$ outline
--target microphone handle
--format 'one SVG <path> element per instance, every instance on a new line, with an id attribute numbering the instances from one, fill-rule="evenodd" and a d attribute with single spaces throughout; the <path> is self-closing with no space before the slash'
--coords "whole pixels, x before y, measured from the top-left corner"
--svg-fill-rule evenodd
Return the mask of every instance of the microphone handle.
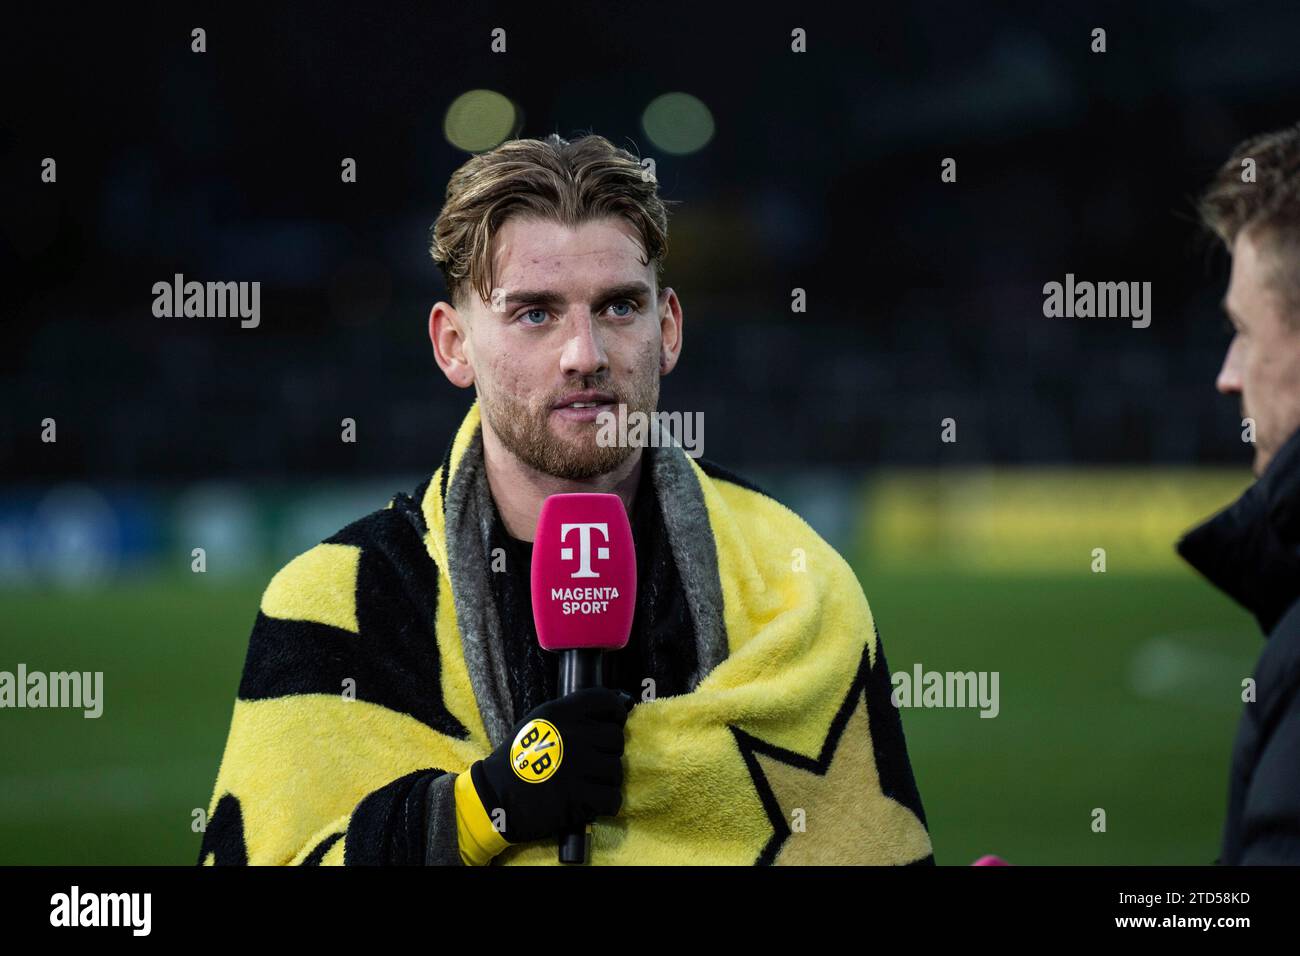
<path id="1" fill-rule="evenodd" d="M 603 686 L 603 653 L 600 649 L 584 648 L 571 648 L 561 652 L 558 680 L 558 694 L 562 697 L 581 689 Z M 561 832 L 559 839 L 559 863 L 584 864 L 589 861 L 591 841 L 591 823 L 579 829 Z"/>

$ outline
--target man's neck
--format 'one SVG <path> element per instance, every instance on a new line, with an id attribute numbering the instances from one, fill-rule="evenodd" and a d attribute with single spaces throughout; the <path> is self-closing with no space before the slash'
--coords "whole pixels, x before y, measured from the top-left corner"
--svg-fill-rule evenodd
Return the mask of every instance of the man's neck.
<path id="1" fill-rule="evenodd" d="M 626 461 L 615 470 L 588 480 L 578 481 L 560 478 L 537 471 L 520 460 L 502 444 L 485 421 L 482 429 L 485 465 L 489 488 L 507 532 L 515 539 L 533 542 L 542 504 L 549 495 L 565 493 L 610 493 L 619 495 L 626 510 L 630 512 L 641 478 L 643 456 L 641 448 L 636 448 Z"/>

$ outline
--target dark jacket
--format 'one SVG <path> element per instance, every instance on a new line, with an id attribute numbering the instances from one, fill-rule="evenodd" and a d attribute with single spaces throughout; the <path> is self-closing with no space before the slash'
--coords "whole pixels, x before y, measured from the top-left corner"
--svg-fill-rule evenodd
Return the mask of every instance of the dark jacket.
<path id="1" fill-rule="evenodd" d="M 1268 639 L 1254 672 L 1255 700 L 1245 704 L 1233 750 L 1227 812 L 1219 864 L 1300 864 L 1300 601 L 1300 441 L 1300 431 L 1280 449 L 1264 473 L 1236 502 L 1187 534 L 1178 544 L 1178 553 L 1209 580 L 1253 614 Z"/>

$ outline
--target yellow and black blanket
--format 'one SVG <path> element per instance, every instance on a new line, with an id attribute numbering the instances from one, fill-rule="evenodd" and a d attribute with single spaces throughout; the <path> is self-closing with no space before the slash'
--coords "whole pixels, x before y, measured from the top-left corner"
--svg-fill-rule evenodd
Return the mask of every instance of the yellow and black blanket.
<path id="1" fill-rule="evenodd" d="M 513 712 L 487 550 L 493 512 L 484 467 L 478 405 L 472 406 L 438 469 L 411 497 L 405 493 L 284 565 L 267 586 L 253 628 L 200 852 L 200 864 L 460 864 L 453 787 L 457 775 L 505 741 L 520 715 Z M 618 815 L 593 824 L 593 864 L 906 864 L 935 862 L 881 645 L 863 590 L 846 562 L 792 511 L 735 477 L 671 448 L 657 450 L 647 471 L 693 628 L 697 663 L 689 692 L 638 701 L 626 723 L 624 802 Z M 492 861 L 497 864 L 557 864 L 555 839 L 510 845 Z"/>

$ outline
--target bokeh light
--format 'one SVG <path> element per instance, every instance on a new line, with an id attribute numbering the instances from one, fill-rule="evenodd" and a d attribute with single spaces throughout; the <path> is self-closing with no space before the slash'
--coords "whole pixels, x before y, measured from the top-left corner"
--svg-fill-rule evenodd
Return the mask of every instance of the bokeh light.
<path id="1" fill-rule="evenodd" d="M 687 93 L 675 92 L 660 95 L 646 107 L 642 117 L 642 125 L 648 137 L 658 150 L 675 155 L 686 155 L 702 149 L 714 137 L 715 125 L 711 111 L 699 98 Z"/>
<path id="2" fill-rule="evenodd" d="M 444 120 L 444 132 L 448 141 L 459 148 L 473 153 L 482 152 L 493 148 L 511 136 L 516 128 L 517 109 L 510 99 L 493 90 L 475 89 L 462 94 L 450 104 Z"/>

